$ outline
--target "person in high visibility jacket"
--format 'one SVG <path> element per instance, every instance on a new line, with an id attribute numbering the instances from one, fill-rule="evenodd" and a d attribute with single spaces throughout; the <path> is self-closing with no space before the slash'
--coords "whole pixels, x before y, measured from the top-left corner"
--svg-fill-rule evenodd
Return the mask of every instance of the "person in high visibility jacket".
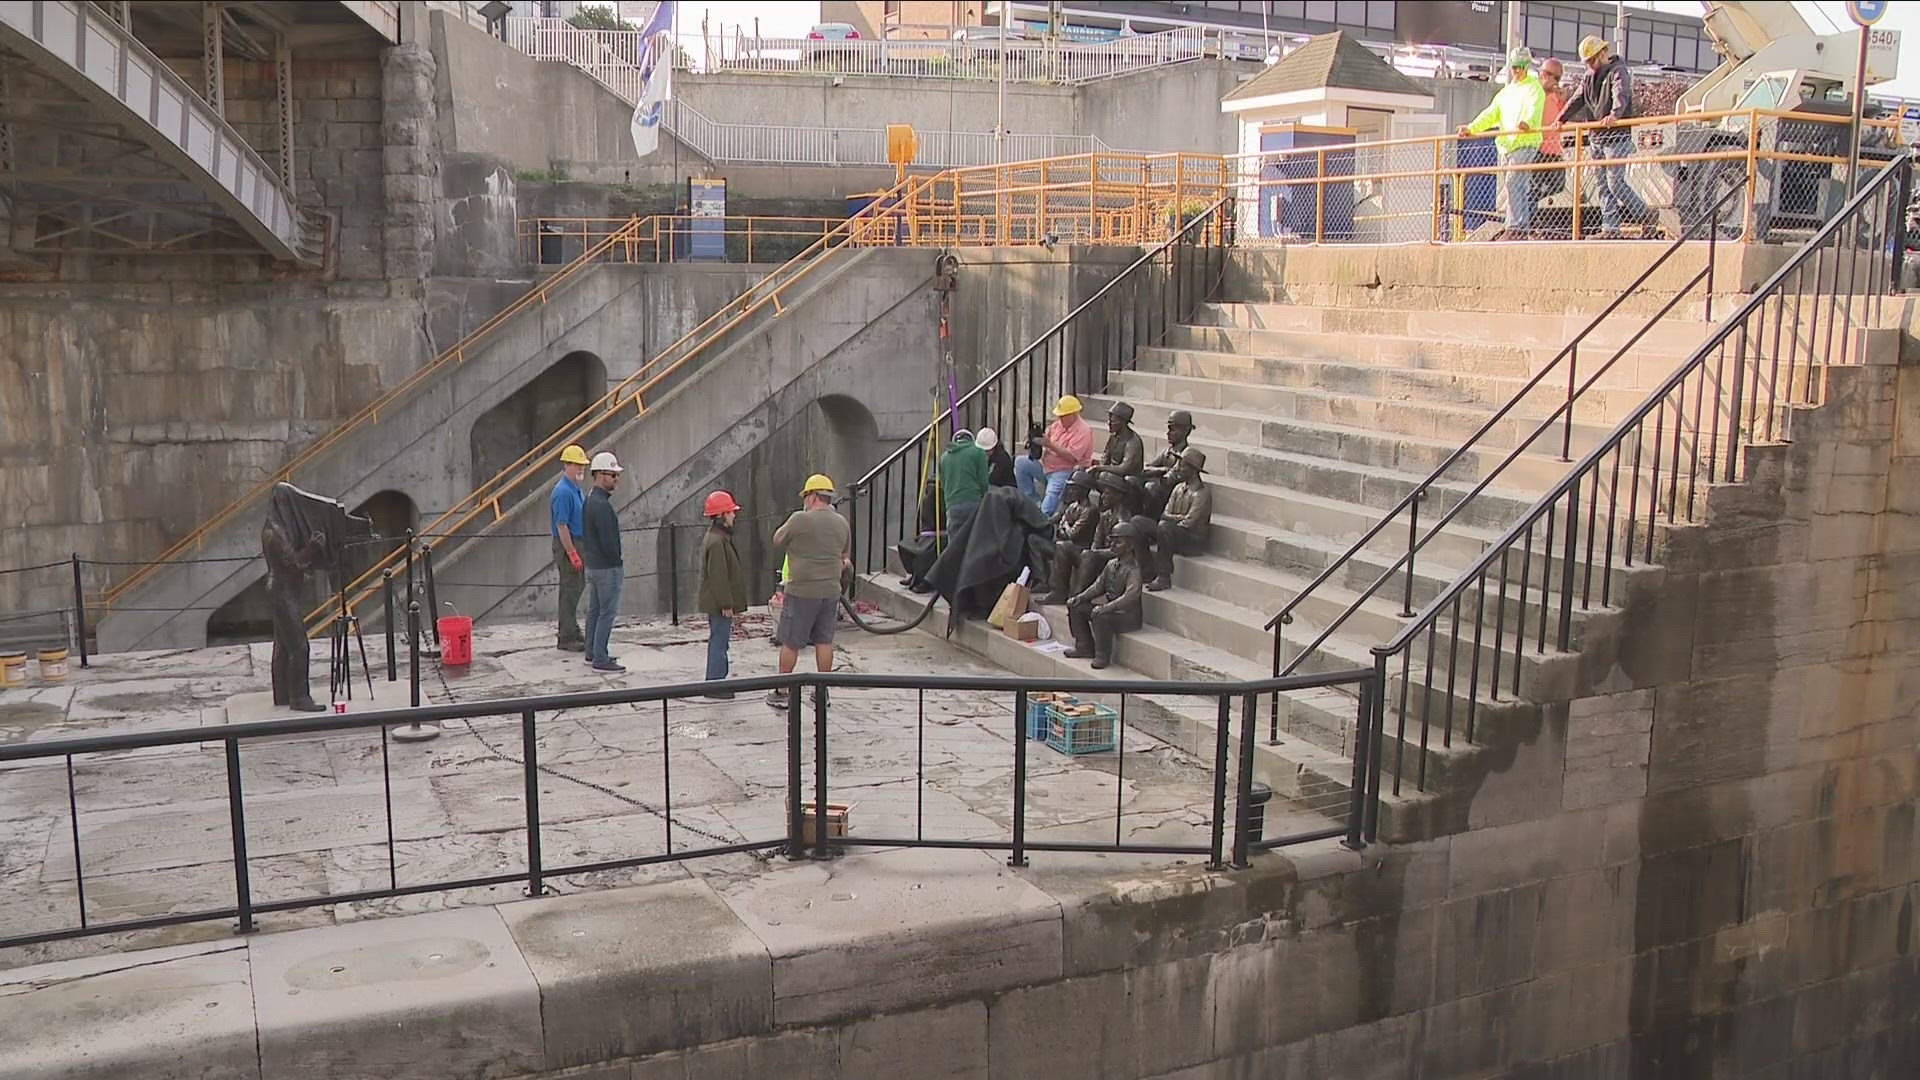
<path id="1" fill-rule="evenodd" d="M 1510 50 L 1508 61 L 1508 83 L 1473 121 L 1456 129 L 1461 138 L 1496 128 L 1495 142 L 1502 166 L 1510 168 L 1534 164 L 1539 160 L 1546 105 L 1546 92 L 1532 72 L 1533 54 L 1523 45 Z M 1502 173 L 1506 201 L 1507 239 L 1529 239 L 1534 204 L 1532 172 L 1516 168 Z"/>

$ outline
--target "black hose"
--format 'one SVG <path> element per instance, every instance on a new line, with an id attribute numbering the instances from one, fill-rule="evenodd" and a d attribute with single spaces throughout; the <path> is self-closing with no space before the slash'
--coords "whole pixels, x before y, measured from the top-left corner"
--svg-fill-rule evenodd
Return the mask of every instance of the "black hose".
<path id="1" fill-rule="evenodd" d="M 931 595 L 922 611 L 909 622 L 900 626 L 888 628 L 880 628 L 867 623 L 860 616 L 844 592 L 840 597 L 840 602 L 843 609 L 856 625 L 866 632 L 878 635 L 895 635 L 917 628 L 931 613 L 939 599 L 938 593 Z"/>

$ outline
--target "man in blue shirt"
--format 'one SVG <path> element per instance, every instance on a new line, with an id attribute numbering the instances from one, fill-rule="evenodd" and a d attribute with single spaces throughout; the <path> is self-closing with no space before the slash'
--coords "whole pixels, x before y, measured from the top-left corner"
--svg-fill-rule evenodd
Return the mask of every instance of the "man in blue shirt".
<path id="1" fill-rule="evenodd" d="M 595 455 L 589 466 L 593 486 L 585 504 L 580 550 L 586 569 L 588 594 L 586 658 L 596 672 L 619 673 L 627 669 L 609 655 L 610 634 L 616 617 L 624 581 L 624 570 L 620 527 L 611 497 L 623 469 L 612 452 L 602 451 Z"/>
<path id="2" fill-rule="evenodd" d="M 582 483 L 589 460 L 582 447 L 576 444 L 565 447 L 561 453 L 562 474 L 553 487 L 550 498 L 550 519 L 554 559 L 559 581 L 557 648 L 564 651 L 583 652 L 585 648 L 584 636 L 576 614 L 584 586 L 583 562 L 576 545 L 583 532 L 584 494 Z"/>

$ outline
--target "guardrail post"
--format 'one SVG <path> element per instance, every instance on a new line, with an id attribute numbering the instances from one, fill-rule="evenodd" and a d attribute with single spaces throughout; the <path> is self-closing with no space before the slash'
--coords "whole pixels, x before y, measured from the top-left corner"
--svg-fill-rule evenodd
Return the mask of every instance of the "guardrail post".
<path id="1" fill-rule="evenodd" d="M 1372 726 L 1373 702 L 1376 696 L 1374 680 L 1369 680 L 1361 683 L 1357 709 L 1355 751 L 1351 778 L 1347 830 L 1343 845 L 1353 850 L 1361 850 L 1366 846 L 1365 825 L 1368 801 L 1368 787 L 1373 749 Z"/>
<path id="2" fill-rule="evenodd" d="M 386 653 L 387 681 L 391 683 L 397 681 L 397 649 L 393 584 L 393 571 L 389 568 L 382 571 L 382 581 Z"/>
<path id="3" fill-rule="evenodd" d="M 790 859 L 797 860 L 805 857 L 806 851 L 803 836 L 805 810 L 803 788 L 803 732 L 801 695 L 798 687 L 789 686 L 788 691 L 788 767 L 789 836 L 786 855 Z"/>
<path id="4" fill-rule="evenodd" d="M 78 552 L 71 553 L 75 621 L 75 639 L 82 669 L 90 667 L 90 660 L 87 643 L 87 631 L 82 574 L 82 564 Z"/>
<path id="5" fill-rule="evenodd" d="M 828 834 L 828 760 L 827 737 L 828 688 L 824 684 L 814 686 L 815 757 L 815 773 L 814 836 L 813 855 L 814 859 L 827 859 L 832 857 Z M 798 698 L 804 686 L 794 686 L 791 692 L 793 697 Z"/>
<path id="6" fill-rule="evenodd" d="M 540 831 L 539 792 L 535 712 L 529 709 L 522 712 L 522 741 L 527 832 L 528 883 L 526 896 L 534 897 L 546 895 L 548 891 L 543 884 L 542 859 Z"/>
<path id="7" fill-rule="evenodd" d="M 1012 849 L 1008 862 L 1011 867 L 1023 867 L 1028 865 L 1025 847 L 1025 830 L 1027 751 L 1029 740 L 1026 733 L 1028 702 L 1028 691 L 1018 690 L 1015 698 L 1013 740 L 1015 753 L 1014 762 L 1012 836 Z"/>
<path id="8" fill-rule="evenodd" d="M 245 829 L 245 818 L 243 805 L 238 740 L 230 737 L 225 740 L 225 755 L 230 817 L 230 832 L 235 875 L 236 900 L 239 922 L 239 933 L 251 933 L 256 929 L 252 906 Z"/>
<path id="9" fill-rule="evenodd" d="M 422 545 L 421 556 L 428 609 L 428 624 L 432 632 L 434 648 L 436 656 L 441 645 L 438 627 L 438 610 L 437 591 L 433 567 L 431 545 Z"/>
<path id="10" fill-rule="evenodd" d="M 677 529 L 671 522 L 664 526 L 667 532 L 668 546 L 668 569 L 671 621 L 672 625 L 678 626 L 681 622 L 680 603 L 680 595 L 678 587 L 678 573 L 679 563 Z"/>
<path id="11" fill-rule="evenodd" d="M 1365 838 L 1369 843 L 1377 838 L 1383 751 L 1385 716 L 1385 702 L 1387 695 L 1387 654 L 1375 647 L 1375 671 L 1372 683 L 1372 693 L 1367 772 L 1365 778 L 1367 791 L 1364 809 L 1366 820 Z"/>
<path id="12" fill-rule="evenodd" d="M 1255 747 L 1255 730 L 1257 726 L 1257 695 L 1250 693 L 1244 697 L 1242 705 L 1242 726 L 1240 734 L 1238 770 L 1236 788 L 1237 812 L 1231 865 L 1237 869 L 1244 869 L 1250 864 L 1249 857 L 1251 837 L 1251 808 Z"/>
<path id="13" fill-rule="evenodd" d="M 410 706 L 417 709 L 421 703 L 419 661 L 419 619 L 420 607 L 417 600 L 409 600 L 408 611 L 409 672 L 410 686 Z"/>
<path id="14" fill-rule="evenodd" d="M 1221 695 L 1217 701 L 1215 754 L 1213 769 L 1213 788 L 1210 851 L 1207 870 L 1225 869 L 1224 842 L 1227 761 L 1230 745 L 1231 702 L 1229 697 Z"/>
<path id="15" fill-rule="evenodd" d="M 1895 220 L 1893 246 L 1891 261 L 1890 292 L 1897 294 L 1905 291 L 1904 278 L 1904 254 L 1907 237 L 1907 220 L 1906 209 L 1911 198 L 1912 163 L 1909 159 L 1901 163 L 1897 191 L 1897 199 L 1893 211 Z"/>
<path id="16" fill-rule="evenodd" d="M 1412 618 L 1416 613 L 1412 607 L 1415 576 L 1415 561 L 1418 536 L 1417 531 L 1420 502 L 1424 495 L 1424 488 L 1415 491 L 1409 505 L 1409 537 L 1403 607 L 1400 618 Z"/>

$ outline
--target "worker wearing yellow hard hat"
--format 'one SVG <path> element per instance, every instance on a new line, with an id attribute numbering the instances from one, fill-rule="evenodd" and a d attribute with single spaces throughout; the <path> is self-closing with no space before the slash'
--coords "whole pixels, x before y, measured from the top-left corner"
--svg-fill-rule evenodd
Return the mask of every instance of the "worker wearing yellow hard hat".
<path id="1" fill-rule="evenodd" d="M 1588 35 L 1578 44 L 1578 54 L 1587 70 L 1578 92 L 1570 96 L 1560 118 L 1563 124 L 1596 123 L 1602 125 L 1585 136 L 1593 159 L 1623 161 L 1633 154 L 1633 131 L 1622 123 L 1634 115 L 1632 76 L 1623 60 L 1598 35 Z M 1592 171 L 1600 204 L 1603 237 L 1619 237 L 1622 226 L 1631 221 L 1647 222 L 1652 215 L 1630 184 L 1625 164 L 1601 164 Z"/>
<path id="2" fill-rule="evenodd" d="M 1055 419 L 1043 429 L 1037 422 L 1028 428 L 1027 453 L 1015 460 L 1015 476 L 1018 489 L 1050 516 L 1058 509 L 1069 480 L 1075 469 L 1090 466 L 1093 460 L 1094 434 L 1082 417 L 1083 405 L 1076 395 L 1066 394 L 1059 398 L 1051 411 Z"/>
<path id="3" fill-rule="evenodd" d="M 807 477 L 801 490 L 804 509 L 791 515 L 773 534 L 774 547 L 784 549 L 785 582 L 775 636 L 780 645 L 778 666 L 781 675 L 793 672 L 802 647 L 812 646 L 818 671 L 832 671 L 837 612 L 843 573 L 851 567 L 851 530 L 846 520 L 833 509 L 834 482 L 822 473 Z M 776 689 L 768 695 L 768 704 L 779 709 L 788 708 L 789 700 L 785 689 Z"/>
<path id="4" fill-rule="evenodd" d="M 555 483 L 550 495 L 550 527 L 554 562 L 558 576 L 557 631 L 556 647 L 562 651 L 584 652 L 585 638 L 577 616 L 580 598 L 584 590 L 584 565 L 576 544 L 583 531 L 585 497 L 583 483 L 589 460 L 585 450 L 576 443 L 565 447 L 560 454 L 562 474 Z"/>

